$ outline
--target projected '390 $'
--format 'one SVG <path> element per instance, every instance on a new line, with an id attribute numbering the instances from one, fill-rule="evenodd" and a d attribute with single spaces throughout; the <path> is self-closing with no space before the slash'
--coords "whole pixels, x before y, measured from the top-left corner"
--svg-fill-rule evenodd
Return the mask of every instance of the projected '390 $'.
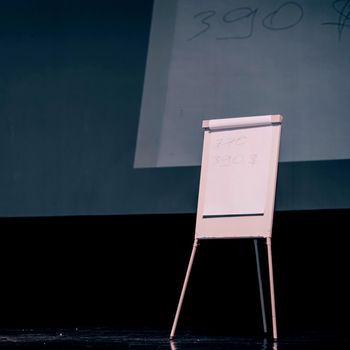
<path id="1" fill-rule="evenodd" d="M 291 1 L 283 3 L 271 11 L 267 13 L 257 7 L 237 7 L 226 10 L 222 13 L 213 9 L 208 9 L 198 12 L 193 15 L 193 20 L 197 22 L 201 28 L 186 39 L 189 41 L 196 39 L 209 31 L 214 31 L 215 40 L 246 39 L 251 37 L 258 24 L 267 30 L 280 31 L 291 29 L 300 23 L 304 16 L 304 10 L 302 5 L 297 2 Z M 337 26 L 338 39 L 341 40 L 344 29 L 350 26 L 350 0 L 337 0 L 332 3 L 333 10 L 337 13 L 338 17 L 335 21 L 326 21 L 321 23 L 322 25 Z M 220 35 L 220 29 L 214 27 L 221 22 L 224 26 L 224 31 L 230 31 L 231 34 Z M 260 14 L 263 18 L 258 18 Z"/>

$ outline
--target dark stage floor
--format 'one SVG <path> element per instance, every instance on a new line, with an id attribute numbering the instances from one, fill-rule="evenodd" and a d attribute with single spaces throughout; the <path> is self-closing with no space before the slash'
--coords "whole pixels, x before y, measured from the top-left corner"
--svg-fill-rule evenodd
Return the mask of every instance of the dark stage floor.
<path id="1" fill-rule="evenodd" d="M 260 350 L 287 350 L 295 349 L 299 350 L 316 349 L 330 349 L 334 350 L 348 348 L 348 339 L 338 336 L 322 334 L 307 334 L 280 338 L 277 343 L 265 338 L 220 336 L 209 336 L 179 332 L 174 340 L 170 342 L 168 338 L 170 334 L 166 331 L 146 330 L 136 331 L 138 330 L 120 330 L 100 328 L 92 329 L 76 329 L 14 330 L 3 330 L 0 334 L 0 348 L 49 349 L 168 349 L 172 350 L 189 349 L 225 349 Z"/>
<path id="2" fill-rule="evenodd" d="M 344 243 L 345 232 L 334 228 L 348 226 L 350 210 L 331 211 L 277 212 L 274 221 L 273 252 L 276 302 L 279 338 L 277 345 L 262 337 L 261 309 L 254 247 L 252 240 L 203 241 L 198 250 L 183 306 L 174 344 L 169 343 L 168 339 L 193 243 L 195 214 L 153 215 L 138 215 L 107 217 L 18 218 L 0 219 L 2 234 L 0 261 L 2 267 L 1 286 L 0 349 L 173 349 L 220 349 L 266 350 L 275 348 L 282 350 L 330 349 L 334 350 L 348 348 L 349 320 L 348 245 Z M 268 281 L 266 244 L 259 242 L 263 281 Z M 269 332 L 271 327 L 269 298 L 266 302 Z M 268 283 L 264 283 L 265 296 L 269 295 Z"/>

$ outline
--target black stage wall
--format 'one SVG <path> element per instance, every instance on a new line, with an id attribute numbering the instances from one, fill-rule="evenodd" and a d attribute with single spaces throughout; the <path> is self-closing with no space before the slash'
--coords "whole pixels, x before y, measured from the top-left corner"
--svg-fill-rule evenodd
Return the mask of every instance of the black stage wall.
<path id="1" fill-rule="evenodd" d="M 0 299 L 2 304 L 0 322 L 1 328 L 62 327 L 98 327 L 170 329 L 192 246 L 195 223 L 195 214 L 174 214 L 170 215 L 144 215 L 77 217 L 11 218 L 0 220 L 2 234 L 1 245 L 1 280 Z M 279 330 L 281 335 L 321 331 L 327 333 L 345 334 L 348 324 L 349 301 L 348 272 L 348 246 L 345 240 L 350 211 L 346 210 L 321 211 L 276 212 L 272 242 L 275 273 L 276 304 Z M 236 335 L 261 335 L 262 329 L 253 240 L 203 241 L 198 250 L 177 331 L 190 330 L 199 334 L 203 332 Z M 260 247 L 263 275 L 267 281 L 265 245 L 261 240 Z"/>

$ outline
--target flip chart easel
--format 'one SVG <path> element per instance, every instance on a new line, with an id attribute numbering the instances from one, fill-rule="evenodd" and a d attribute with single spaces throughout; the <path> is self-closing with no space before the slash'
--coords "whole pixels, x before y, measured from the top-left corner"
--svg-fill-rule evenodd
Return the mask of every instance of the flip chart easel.
<path id="1" fill-rule="evenodd" d="M 273 338 L 277 340 L 277 329 L 271 242 L 279 151 L 282 115 L 266 115 L 260 116 L 203 120 L 204 139 L 194 244 L 170 335 L 170 340 L 174 337 L 196 251 L 200 240 L 207 239 L 242 238 L 253 238 L 255 249 L 260 296 L 264 332 L 267 333 L 265 306 L 262 284 L 257 239 L 262 238 L 266 239 L 267 249 Z"/>

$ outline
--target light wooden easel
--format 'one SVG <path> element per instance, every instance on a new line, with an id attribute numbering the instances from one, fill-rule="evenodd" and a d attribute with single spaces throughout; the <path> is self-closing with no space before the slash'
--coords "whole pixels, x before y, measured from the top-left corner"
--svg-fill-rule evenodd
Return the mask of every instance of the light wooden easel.
<path id="1" fill-rule="evenodd" d="M 266 240 L 267 250 L 273 338 L 277 340 L 277 329 L 272 258 L 271 238 L 275 196 L 282 116 L 280 115 L 263 116 L 207 120 L 203 122 L 203 128 L 205 129 L 199 195 L 198 202 L 195 237 L 191 255 L 176 312 L 170 335 L 170 340 L 174 337 L 192 267 L 198 245 L 200 240 L 207 239 L 234 238 L 254 238 L 254 243 L 264 332 L 267 333 L 267 327 L 264 297 L 257 238 L 262 238 Z M 239 199 L 231 201 L 223 197 L 215 205 L 207 202 L 214 198 L 211 193 L 221 192 L 226 197 L 224 180 L 233 181 L 239 186 L 249 186 L 256 178 L 260 183 L 254 191 L 249 188 L 245 192 L 252 202 L 243 206 L 239 204 Z M 252 151 L 255 159 L 254 164 L 250 162 Z M 232 215 L 227 214 L 232 210 Z M 241 168 L 237 169 L 237 163 Z M 255 194 L 259 197 L 257 201 Z"/>

